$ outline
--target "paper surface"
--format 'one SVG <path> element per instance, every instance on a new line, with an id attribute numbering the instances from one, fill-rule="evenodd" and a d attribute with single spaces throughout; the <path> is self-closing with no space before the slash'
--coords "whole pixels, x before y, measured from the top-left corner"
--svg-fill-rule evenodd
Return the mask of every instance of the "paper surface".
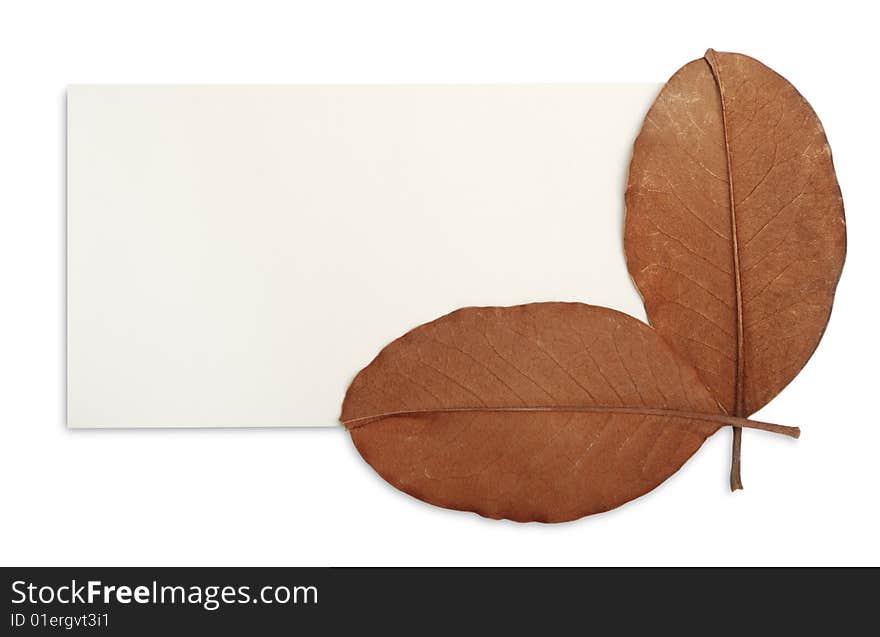
<path id="1" fill-rule="evenodd" d="M 632 143 L 659 84 L 588 84 L 578 85 L 372 86 L 75 86 L 68 90 L 68 426 L 77 427 L 335 426 L 347 383 L 389 342 L 418 325 L 465 305 L 508 305 L 547 300 L 571 300 L 608 306 L 644 318 L 641 301 L 629 278 L 622 250 L 623 191 Z"/>

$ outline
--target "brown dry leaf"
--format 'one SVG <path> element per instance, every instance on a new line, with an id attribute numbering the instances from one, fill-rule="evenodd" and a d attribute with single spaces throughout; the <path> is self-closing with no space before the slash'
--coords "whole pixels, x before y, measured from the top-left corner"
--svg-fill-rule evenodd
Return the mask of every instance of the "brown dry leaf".
<path id="1" fill-rule="evenodd" d="M 626 193 L 625 251 L 630 272 L 643 297 L 650 322 L 693 366 L 728 414 L 746 417 L 761 408 L 791 381 L 815 350 L 827 323 L 845 255 L 845 225 L 842 201 L 824 131 L 811 107 L 788 81 L 756 60 L 740 54 L 708 51 L 705 57 L 685 65 L 668 82 L 649 111 L 635 144 Z M 739 450 L 741 429 L 734 429 L 734 463 L 731 474 L 731 488 L 739 488 Z"/>
<path id="2" fill-rule="evenodd" d="M 341 418 L 363 458 L 390 483 L 415 497 L 440 506 L 476 512 L 487 517 L 527 521 L 560 522 L 614 508 L 653 489 L 676 471 L 720 425 L 739 424 L 797 436 L 796 429 L 726 417 L 692 367 L 645 324 L 621 312 L 577 303 L 543 303 L 505 308 L 464 308 L 417 328 L 387 346 L 353 381 L 344 400 Z"/>

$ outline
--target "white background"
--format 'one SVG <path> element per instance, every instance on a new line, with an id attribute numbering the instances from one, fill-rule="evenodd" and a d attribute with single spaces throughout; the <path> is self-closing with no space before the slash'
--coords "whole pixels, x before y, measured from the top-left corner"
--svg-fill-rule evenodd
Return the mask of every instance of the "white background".
<path id="1" fill-rule="evenodd" d="M 864 14 L 869 3 L 652 3 L 462 2 L 192 2 L 7 2 L 0 5 L 0 214 L 0 564 L 64 565 L 604 564 L 880 564 L 877 458 L 880 441 L 877 412 L 876 260 L 878 232 L 875 17 Z M 342 430 L 72 431 L 65 428 L 65 236 L 64 91 L 67 83 L 420 82 L 660 81 L 708 47 L 749 53 L 784 74 L 808 98 L 826 126 L 847 208 L 849 252 L 830 325 L 816 354 L 793 383 L 756 418 L 801 426 L 801 441 L 747 431 L 744 444 L 744 493 L 727 493 L 729 432 L 718 433 L 675 477 L 647 496 L 608 514 L 558 526 L 500 523 L 424 505 L 389 487 L 362 462 Z"/>

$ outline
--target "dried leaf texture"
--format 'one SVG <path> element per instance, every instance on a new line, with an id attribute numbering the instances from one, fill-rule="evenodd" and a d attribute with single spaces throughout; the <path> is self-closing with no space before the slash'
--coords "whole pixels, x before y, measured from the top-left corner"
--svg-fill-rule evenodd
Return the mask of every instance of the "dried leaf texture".
<path id="1" fill-rule="evenodd" d="M 626 193 L 625 248 L 629 271 L 642 295 L 651 325 L 691 362 L 726 412 L 745 417 L 762 407 L 790 382 L 815 350 L 827 323 L 845 255 L 845 225 L 842 201 L 824 131 L 813 110 L 792 85 L 774 71 L 746 55 L 708 51 L 706 57 L 687 64 L 670 79 L 647 114 L 634 148 Z"/>
<path id="2" fill-rule="evenodd" d="M 341 418 L 363 458 L 390 483 L 415 497 L 443 507 L 477 512 L 483 516 L 521 521 L 561 522 L 614 508 L 653 489 L 677 470 L 723 422 L 714 419 L 722 411 L 693 369 L 647 325 L 614 310 L 574 303 L 542 303 L 514 307 L 465 308 L 419 327 L 387 346 L 353 381 L 344 400 Z"/>

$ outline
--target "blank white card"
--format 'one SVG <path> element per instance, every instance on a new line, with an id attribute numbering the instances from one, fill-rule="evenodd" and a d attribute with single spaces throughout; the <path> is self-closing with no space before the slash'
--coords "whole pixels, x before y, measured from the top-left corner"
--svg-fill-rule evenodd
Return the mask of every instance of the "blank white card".
<path id="1" fill-rule="evenodd" d="M 416 326 L 465 305 L 509 305 L 545 300 L 581 301 L 615 308 L 643 318 L 642 304 L 628 276 L 622 249 L 623 192 L 632 144 L 645 113 L 660 87 L 655 84 L 579 85 L 383 86 L 77 86 L 68 90 L 68 426 L 77 427 L 323 426 L 336 424 L 347 384 L 386 344 Z"/>

